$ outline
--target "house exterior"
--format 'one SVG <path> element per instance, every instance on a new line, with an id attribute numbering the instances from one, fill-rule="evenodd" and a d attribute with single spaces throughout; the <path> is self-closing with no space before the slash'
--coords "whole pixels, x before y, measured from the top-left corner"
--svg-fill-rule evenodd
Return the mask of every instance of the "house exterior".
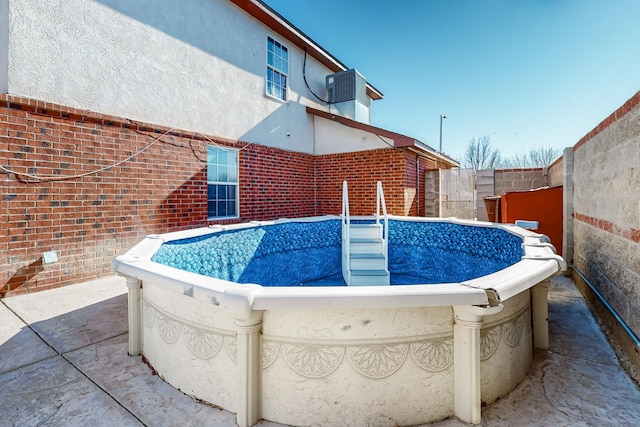
<path id="1" fill-rule="evenodd" d="M 376 180 L 383 180 L 389 211 L 394 214 L 424 215 L 422 180 L 426 169 L 455 167 L 458 163 L 417 140 L 369 125 L 371 111 L 383 96 L 380 91 L 259 0 L 207 0 L 180 3 L 167 0 L 124 2 L 112 0 L 82 0 L 56 1 L 0 0 L 0 172 L 1 190 L 0 295 L 4 296 L 78 282 L 108 274 L 111 259 L 148 234 L 227 222 L 332 214 L 340 212 L 341 182 L 349 179 L 353 214 L 365 214 L 373 211 Z M 339 83 L 350 77 L 346 97 Z M 54 263 L 42 256 L 55 250 Z"/>

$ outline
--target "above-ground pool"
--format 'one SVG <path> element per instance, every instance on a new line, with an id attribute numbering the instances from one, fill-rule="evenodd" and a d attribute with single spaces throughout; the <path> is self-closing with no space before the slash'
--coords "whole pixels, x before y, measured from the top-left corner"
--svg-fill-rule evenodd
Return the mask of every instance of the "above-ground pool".
<path id="1" fill-rule="evenodd" d="M 161 377 L 185 393 L 236 413 L 239 426 L 249 426 L 262 419 L 293 425 L 412 425 L 440 420 L 454 415 L 467 422 L 480 423 L 480 408 L 508 393 L 524 378 L 532 362 L 534 348 L 548 348 L 546 291 L 549 277 L 567 267 L 543 236 L 515 226 L 456 220 L 392 217 L 388 224 L 388 264 L 391 286 L 346 286 L 342 274 L 341 217 L 327 216 L 211 227 L 148 237 L 112 263 L 112 269 L 127 278 L 129 293 L 130 354 L 143 354 Z"/>

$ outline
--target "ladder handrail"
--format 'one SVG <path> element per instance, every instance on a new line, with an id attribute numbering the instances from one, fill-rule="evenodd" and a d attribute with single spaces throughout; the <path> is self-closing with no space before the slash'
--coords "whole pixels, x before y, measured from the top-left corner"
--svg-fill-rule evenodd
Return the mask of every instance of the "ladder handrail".
<path id="1" fill-rule="evenodd" d="M 383 249 L 385 257 L 388 259 L 388 217 L 385 199 L 382 184 L 379 180 L 377 183 L 376 208 L 376 224 L 380 226 L 380 211 L 382 208 L 383 220 L 384 225 L 380 230 L 380 238 L 383 243 Z"/>
<path id="2" fill-rule="evenodd" d="M 351 219 L 350 212 L 348 188 L 348 184 L 345 179 L 343 183 L 341 216 L 342 236 L 342 272 L 344 280 L 347 286 L 350 286 L 352 281 L 350 238 Z M 382 244 L 382 252 L 385 262 L 385 266 L 384 270 L 387 276 L 387 285 L 389 285 L 388 279 L 389 274 L 388 269 L 388 237 L 389 233 L 388 222 L 388 216 L 382 184 L 379 180 L 377 183 L 376 202 L 375 223 L 378 229 L 378 237 Z M 381 225 L 381 218 L 383 222 Z"/>
<path id="3" fill-rule="evenodd" d="M 345 179 L 343 182 L 342 207 L 341 219 L 342 225 L 342 258 L 343 256 L 342 267 L 343 277 L 347 285 L 349 286 L 351 270 L 348 258 L 350 251 L 350 213 L 347 181 Z"/>

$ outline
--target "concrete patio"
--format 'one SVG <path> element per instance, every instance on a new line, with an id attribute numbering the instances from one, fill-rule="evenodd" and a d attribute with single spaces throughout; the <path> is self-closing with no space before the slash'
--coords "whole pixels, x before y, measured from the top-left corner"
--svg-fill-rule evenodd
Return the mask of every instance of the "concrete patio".
<path id="1" fill-rule="evenodd" d="M 235 414 L 196 401 L 162 381 L 140 358 L 127 356 L 127 297 L 124 279 L 109 277 L 92 282 L 0 300 L 0 426 L 83 426 L 88 425 L 131 426 L 235 426 Z M 542 425 L 601 426 L 640 425 L 640 390 L 620 366 L 612 349 L 595 322 L 582 297 L 570 279 L 559 276 L 552 279 L 549 291 L 550 352 L 536 352 L 533 366 L 525 380 L 508 396 L 483 409 L 482 426 Z M 468 426 L 454 418 L 431 424 L 431 426 Z M 259 426 L 275 426 L 279 424 L 262 421 Z"/>

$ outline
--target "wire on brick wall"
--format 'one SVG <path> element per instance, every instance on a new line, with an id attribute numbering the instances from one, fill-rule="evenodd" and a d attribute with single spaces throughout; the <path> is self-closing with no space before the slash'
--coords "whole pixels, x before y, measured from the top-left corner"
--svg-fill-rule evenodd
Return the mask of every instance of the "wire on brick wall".
<path id="1" fill-rule="evenodd" d="M 23 182 L 30 183 L 56 182 L 76 179 L 97 174 L 109 170 L 122 164 L 134 158 L 161 140 L 167 135 L 177 129 L 171 128 L 142 148 L 131 155 L 110 165 L 99 168 L 95 170 L 80 174 L 63 176 L 57 175 L 38 175 L 20 172 L 8 168 L 4 166 L 0 165 L 0 170 L 20 177 Z M 241 151 L 247 148 L 251 143 L 246 144 L 244 147 L 237 149 L 221 146 L 207 136 L 202 134 L 199 134 L 212 144 L 221 149 L 226 150 L 234 150 Z M 193 149 L 190 144 L 190 146 L 196 157 L 202 162 L 206 162 L 198 157 Z M 147 134 L 142 134 L 147 136 Z"/>
<path id="2" fill-rule="evenodd" d="M 174 130 L 174 127 L 156 138 L 150 143 L 130 156 L 115 163 L 92 171 L 80 174 L 64 176 L 54 175 L 50 175 L 42 176 L 19 172 L 12 170 L 0 165 L 0 169 L 8 173 L 12 173 L 20 177 L 26 177 L 25 182 L 29 183 L 62 181 L 76 179 L 96 174 L 116 167 L 132 159 L 159 141 L 165 136 Z"/>
<path id="3" fill-rule="evenodd" d="M 239 152 L 244 150 L 248 148 L 251 144 L 252 143 L 248 143 L 243 146 L 244 147 L 238 148 L 232 148 L 221 145 L 217 143 L 213 140 L 207 136 L 203 134 L 198 134 L 203 137 L 213 145 L 220 149 L 228 151 L 237 151 Z"/>

